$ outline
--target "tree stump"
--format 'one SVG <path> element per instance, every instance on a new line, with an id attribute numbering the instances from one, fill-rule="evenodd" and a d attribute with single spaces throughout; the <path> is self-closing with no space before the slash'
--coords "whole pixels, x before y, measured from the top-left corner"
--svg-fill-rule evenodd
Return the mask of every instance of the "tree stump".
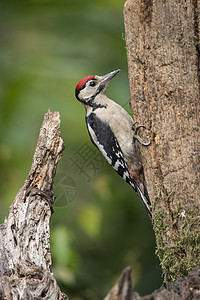
<path id="1" fill-rule="evenodd" d="M 13 203 L 10 208 L 8 217 L 3 224 L 0 225 L 0 299 L 14 300 L 39 299 L 63 300 L 69 298 L 61 292 L 51 271 L 50 236 L 50 230 L 49 226 L 54 199 L 53 190 L 53 181 L 56 171 L 56 167 L 62 156 L 64 145 L 63 141 L 60 137 L 60 117 L 58 112 L 53 113 L 49 110 L 45 115 L 41 129 L 34 156 L 31 169 L 23 187 L 19 190 Z"/>

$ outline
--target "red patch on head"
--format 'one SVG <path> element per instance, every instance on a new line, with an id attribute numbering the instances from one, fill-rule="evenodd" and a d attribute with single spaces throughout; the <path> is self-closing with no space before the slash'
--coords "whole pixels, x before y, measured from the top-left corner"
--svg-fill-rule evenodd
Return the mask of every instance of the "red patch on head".
<path id="1" fill-rule="evenodd" d="M 76 86 L 76 90 L 78 90 L 82 89 L 85 84 L 88 80 L 94 79 L 95 76 L 93 75 L 89 76 L 88 76 L 80 80 Z"/>

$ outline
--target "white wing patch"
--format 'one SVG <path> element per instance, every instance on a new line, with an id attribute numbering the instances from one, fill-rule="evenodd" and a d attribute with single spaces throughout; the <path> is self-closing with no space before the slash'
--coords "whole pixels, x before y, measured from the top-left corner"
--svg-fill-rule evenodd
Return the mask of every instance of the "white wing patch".
<path id="1" fill-rule="evenodd" d="M 123 178 L 125 181 L 130 178 L 129 172 L 127 171 L 125 172 L 124 173 Z"/>

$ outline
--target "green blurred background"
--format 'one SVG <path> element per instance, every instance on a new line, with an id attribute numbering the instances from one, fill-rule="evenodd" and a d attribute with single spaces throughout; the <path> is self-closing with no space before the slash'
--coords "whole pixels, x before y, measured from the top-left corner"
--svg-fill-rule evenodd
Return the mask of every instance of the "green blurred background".
<path id="1" fill-rule="evenodd" d="M 61 134 L 66 147 L 63 157 L 59 164 L 55 181 L 55 192 L 57 199 L 51 221 L 51 248 L 53 263 L 52 269 L 61 288 L 72 299 L 102 299 L 117 280 L 123 268 L 129 265 L 133 266 L 132 276 L 135 290 L 144 295 L 160 287 L 162 280 L 158 260 L 155 255 L 155 243 L 151 223 L 135 193 L 112 169 L 99 154 L 89 140 L 84 118 L 84 109 L 74 96 L 74 89 L 78 81 L 85 76 L 94 74 L 103 75 L 118 68 L 122 70 L 112 81 L 108 89 L 108 96 L 118 102 L 130 112 L 126 54 L 123 20 L 123 2 L 118 0 L 98 0 L 94 1 L 84 0 L 52 0 L 20 1 L 0 0 L 0 77 L 0 199 L 1 203 L 0 222 L 4 222 L 4 217 L 8 215 L 8 210 L 18 190 L 23 184 L 29 172 L 39 131 L 44 115 L 48 108 L 61 113 Z"/>

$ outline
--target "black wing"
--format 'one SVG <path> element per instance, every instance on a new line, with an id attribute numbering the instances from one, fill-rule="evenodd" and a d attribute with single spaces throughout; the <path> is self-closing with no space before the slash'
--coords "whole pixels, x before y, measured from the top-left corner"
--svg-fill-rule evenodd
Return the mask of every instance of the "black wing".
<path id="1" fill-rule="evenodd" d="M 123 154 L 120 147 L 118 142 L 111 129 L 109 125 L 101 121 L 95 114 L 91 113 L 87 118 L 86 116 L 86 122 L 88 130 L 91 140 L 96 147 L 98 148 L 109 163 L 122 178 L 130 184 L 132 180 L 129 173 L 128 169 L 123 157 Z"/>

